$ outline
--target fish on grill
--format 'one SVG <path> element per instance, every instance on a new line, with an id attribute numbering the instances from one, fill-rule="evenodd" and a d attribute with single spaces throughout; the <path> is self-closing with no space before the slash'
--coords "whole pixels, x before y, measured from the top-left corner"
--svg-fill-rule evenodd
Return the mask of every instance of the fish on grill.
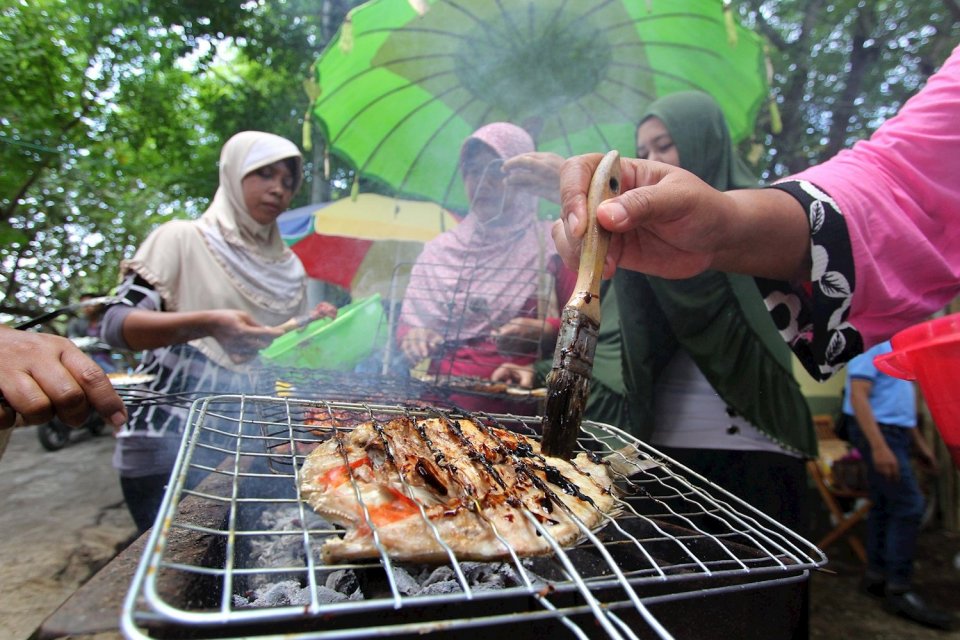
<path id="1" fill-rule="evenodd" d="M 614 479 L 623 476 L 608 463 L 584 451 L 569 461 L 541 455 L 538 440 L 468 419 L 400 417 L 384 423 L 374 421 L 336 432 L 307 456 L 300 473 L 301 495 L 318 514 L 347 530 L 343 538 L 329 537 L 320 549 L 327 564 L 379 556 L 373 530 L 388 555 L 397 560 L 417 562 L 447 562 L 448 556 L 439 538 L 462 560 L 486 561 L 509 558 L 511 547 L 519 557 L 551 554 L 555 550 L 529 519 L 527 513 L 562 547 L 574 546 L 588 531 L 598 529 L 620 511 Z"/>

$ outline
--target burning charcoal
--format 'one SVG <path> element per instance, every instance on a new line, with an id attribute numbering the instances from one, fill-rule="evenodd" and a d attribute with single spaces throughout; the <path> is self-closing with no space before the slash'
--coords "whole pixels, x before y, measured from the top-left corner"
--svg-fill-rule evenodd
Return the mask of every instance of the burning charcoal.
<path id="1" fill-rule="evenodd" d="M 346 595 L 351 595 L 360 590 L 359 582 L 354 571 L 347 570 L 337 570 L 330 573 L 326 579 L 326 587 L 333 590 Z"/>

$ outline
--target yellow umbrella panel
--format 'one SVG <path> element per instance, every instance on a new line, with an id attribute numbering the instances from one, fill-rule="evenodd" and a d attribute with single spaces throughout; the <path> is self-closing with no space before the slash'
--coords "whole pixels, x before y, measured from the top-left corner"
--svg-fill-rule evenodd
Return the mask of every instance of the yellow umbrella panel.
<path id="1" fill-rule="evenodd" d="M 398 299 L 402 296 L 406 273 L 396 279 L 400 290 L 390 291 L 397 265 L 409 265 L 417 258 L 425 242 L 439 234 L 456 226 L 458 219 L 435 203 L 400 199 L 373 194 L 360 194 L 356 198 L 337 201 L 318 210 L 313 219 L 314 231 L 292 246 L 311 277 L 338 285 L 349 290 L 355 299 L 379 293 L 384 299 Z"/>

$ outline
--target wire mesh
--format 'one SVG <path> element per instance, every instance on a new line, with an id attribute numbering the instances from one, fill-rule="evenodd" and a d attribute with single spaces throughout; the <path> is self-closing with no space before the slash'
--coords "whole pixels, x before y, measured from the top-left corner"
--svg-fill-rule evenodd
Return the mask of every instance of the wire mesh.
<path id="1" fill-rule="evenodd" d="M 511 550 L 497 562 L 467 562 L 446 544 L 446 562 L 429 565 L 399 562 L 380 544 L 375 559 L 325 564 L 321 552 L 324 541 L 343 532 L 312 512 L 301 496 L 299 472 L 307 455 L 316 447 L 368 420 L 447 418 L 463 415 L 421 407 L 239 395 L 205 397 L 193 403 L 174 478 L 124 606 L 122 624 L 127 637 L 177 636 L 177 632 L 224 637 L 244 636 L 329 637 L 411 636 L 427 632 L 526 628 L 533 622 L 554 625 L 568 637 L 672 637 L 649 608 L 656 604 L 797 583 L 827 560 L 815 546 L 689 470 L 615 427 L 585 422 L 580 448 L 612 463 L 630 446 L 637 461 L 627 475 L 615 463 L 619 514 L 605 515 L 601 527 L 588 527 L 574 515 L 582 533 L 576 546 L 562 548 L 539 519 L 527 509 L 529 524 L 549 545 L 549 554 L 525 559 Z M 472 419 L 537 440 L 539 419 L 525 416 L 477 414 Z M 190 476 L 208 475 L 200 485 L 191 485 Z M 377 526 L 367 513 L 367 524 L 376 534 Z"/>

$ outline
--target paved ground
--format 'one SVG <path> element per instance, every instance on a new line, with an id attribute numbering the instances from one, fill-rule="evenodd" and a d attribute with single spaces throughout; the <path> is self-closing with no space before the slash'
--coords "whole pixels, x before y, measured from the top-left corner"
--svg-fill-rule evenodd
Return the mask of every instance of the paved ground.
<path id="1" fill-rule="evenodd" d="M 0 637 L 4 640 L 24 640 L 79 586 L 123 548 L 136 530 L 123 503 L 115 473 L 110 464 L 113 447 L 112 434 L 94 437 L 87 432 L 75 433 L 72 444 L 57 452 L 46 452 L 39 443 L 34 427 L 15 430 L 0 465 L 0 586 Z"/>
<path id="2" fill-rule="evenodd" d="M 0 640 L 27 640 L 33 631 L 80 585 L 129 541 L 135 529 L 124 507 L 115 475 L 110 465 L 112 436 L 92 437 L 85 433 L 76 434 L 73 444 L 58 452 L 45 452 L 38 443 L 35 427 L 16 430 L 0 464 L 0 611 Z M 830 549 L 830 573 L 819 573 L 812 578 L 812 639 L 840 638 L 890 640 L 924 640 L 960 638 L 960 632 L 948 633 L 926 629 L 884 613 L 877 604 L 856 590 L 860 567 L 843 542 Z M 924 594 L 937 605 L 960 612 L 960 572 L 952 563 L 960 548 L 960 535 L 935 528 L 923 532 L 917 569 L 917 581 Z"/>

